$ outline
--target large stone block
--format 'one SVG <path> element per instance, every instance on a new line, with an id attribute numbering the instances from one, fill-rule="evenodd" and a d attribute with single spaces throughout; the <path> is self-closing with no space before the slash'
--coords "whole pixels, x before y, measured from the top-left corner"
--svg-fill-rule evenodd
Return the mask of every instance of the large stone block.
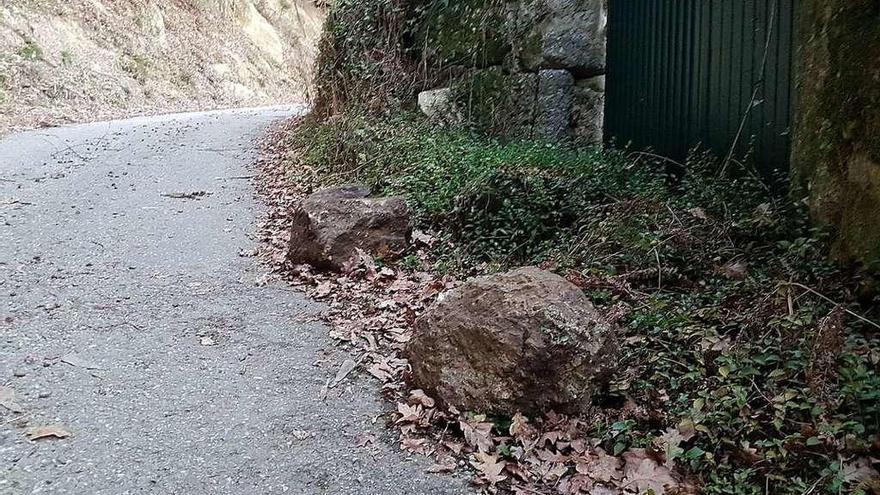
<path id="1" fill-rule="evenodd" d="M 563 138 L 568 134 L 571 121 L 574 81 L 572 74 L 565 70 L 543 70 L 539 72 L 538 79 L 534 128 L 535 135 L 546 138 L 555 139 Z"/>
<path id="2" fill-rule="evenodd" d="M 565 69 L 580 77 L 588 77 L 604 73 L 606 52 L 606 13 L 602 0 L 524 0 L 514 22 L 515 43 L 521 65 L 527 70 L 534 71 L 545 69 Z"/>

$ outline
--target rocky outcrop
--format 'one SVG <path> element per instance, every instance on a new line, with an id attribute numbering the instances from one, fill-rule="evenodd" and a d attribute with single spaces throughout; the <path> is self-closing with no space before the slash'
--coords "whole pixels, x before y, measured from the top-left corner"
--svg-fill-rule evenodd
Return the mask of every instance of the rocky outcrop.
<path id="1" fill-rule="evenodd" d="M 577 412 L 589 404 L 592 394 L 607 376 L 616 350 L 614 326 L 606 322 L 578 288 L 555 274 L 531 266 L 506 273 L 477 278 L 448 293 L 415 322 L 414 335 L 405 349 L 412 367 L 412 382 L 444 403 L 465 410 L 511 414 L 517 411 L 530 412 L 553 409 Z"/>
<path id="2" fill-rule="evenodd" d="M 792 138 L 792 168 L 793 182 L 803 196 L 807 197 L 813 219 L 832 232 L 834 256 L 843 261 L 857 261 L 880 272 L 880 141 L 880 12 L 874 0 L 806 0 L 800 8 L 796 72 L 797 94 L 795 121 Z"/>
<path id="3" fill-rule="evenodd" d="M 386 258 L 396 257 L 406 249 L 411 232 L 409 208 L 403 198 L 397 197 L 370 198 L 370 188 L 360 185 L 348 185 L 318 191 L 305 199 L 293 214 L 288 259 L 295 264 L 309 264 L 318 268 L 342 271 L 350 261 L 358 256 L 360 250 L 370 255 Z"/>

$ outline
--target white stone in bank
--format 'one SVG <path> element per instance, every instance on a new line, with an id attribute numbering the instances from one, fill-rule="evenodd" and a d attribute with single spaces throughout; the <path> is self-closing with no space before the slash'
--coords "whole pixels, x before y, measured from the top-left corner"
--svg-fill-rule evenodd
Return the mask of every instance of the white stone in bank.
<path id="1" fill-rule="evenodd" d="M 421 111 L 430 119 L 438 122 L 449 123 L 460 121 L 460 114 L 453 100 L 453 92 L 451 88 L 446 87 L 429 90 L 419 93 L 418 98 L 418 104 Z"/>

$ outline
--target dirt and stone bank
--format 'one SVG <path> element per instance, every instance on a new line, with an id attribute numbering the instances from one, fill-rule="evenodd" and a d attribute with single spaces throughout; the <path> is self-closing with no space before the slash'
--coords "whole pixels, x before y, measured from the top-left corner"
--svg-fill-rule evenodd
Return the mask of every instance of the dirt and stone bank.
<path id="1" fill-rule="evenodd" d="M 310 0 L 138 0 L 121 2 L 106 0 L 40 1 L 11 0 L 0 4 L 0 130 L 116 117 L 134 114 L 305 101 L 311 80 L 311 70 L 325 13 Z"/>

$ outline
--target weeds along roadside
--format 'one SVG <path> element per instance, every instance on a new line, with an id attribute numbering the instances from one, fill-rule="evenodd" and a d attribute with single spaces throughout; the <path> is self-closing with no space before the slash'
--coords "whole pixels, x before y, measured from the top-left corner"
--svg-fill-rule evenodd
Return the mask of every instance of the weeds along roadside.
<path id="1" fill-rule="evenodd" d="M 671 178 L 663 165 L 623 153 L 565 143 L 502 141 L 461 129 L 439 128 L 425 123 L 419 115 L 399 111 L 379 118 L 350 112 L 323 119 L 306 119 L 287 133 L 283 144 L 295 186 L 307 189 L 349 182 L 365 182 L 377 193 L 406 195 L 419 226 L 441 240 L 432 250 L 430 270 L 467 276 L 531 263 L 552 269 L 583 288 L 592 300 L 623 327 L 624 358 L 615 382 L 599 402 L 607 414 L 594 433 L 611 454 L 654 443 L 672 425 L 693 424 L 695 437 L 666 452 L 700 480 L 704 493 L 762 493 L 769 479 L 780 493 L 803 493 L 815 486 L 834 494 L 844 490 L 870 492 L 871 486 L 858 487 L 853 474 L 863 460 L 880 453 L 880 352 L 875 325 L 858 317 L 877 322 L 876 284 L 867 274 L 838 269 L 826 261 L 821 233 L 810 229 L 798 204 L 786 197 L 776 196 L 749 174 L 718 177 L 709 156 L 692 157 L 684 174 Z M 411 256 L 401 266 L 421 264 Z"/>

